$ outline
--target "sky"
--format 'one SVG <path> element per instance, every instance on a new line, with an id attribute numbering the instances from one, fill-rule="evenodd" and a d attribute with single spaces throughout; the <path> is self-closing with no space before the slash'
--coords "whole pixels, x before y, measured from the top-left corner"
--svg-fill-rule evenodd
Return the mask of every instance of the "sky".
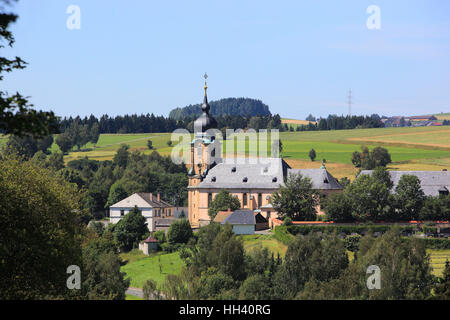
<path id="1" fill-rule="evenodd" d="M 352 114 L 419 115 L 450 111 L 450 1 L 444 0 L 340 0 L 278 1 L 252 0 L 203 1 L 103 0 L 21 0 L 7 10 L 19 14 L 19 20 L 11 28 L 16 39 L 13 49 L 2 49 L 1 56 L 19 56 L 30 64 L 26 69 L 7 74 L 0 88 L 11 93 L 19 92 L 29 97 L 36 109 L 52 110 L 59 116 L 117 115 L 150 113 L 167 116 L 172 108 L 203 102 L 203 73 L 208 72 L 208 96 L 210 101 L 230 97 L 245 97 L 259 99 L 268 105 L 272 112 L 288 118 L 303 119 L 310 113 L 317 117 L 348 113 L 348 90 L 352 90 Z M 69 29 L 67 25 L 75 16 L 66 9 L 75 4 L 80 10 L 80 29 Z M 373 20 L 373 12 L 366 12 L 372 4 L 379 8 L 379 20 Z M 380 22 L 379 29 L 368 28 L 367 20 Z"/>

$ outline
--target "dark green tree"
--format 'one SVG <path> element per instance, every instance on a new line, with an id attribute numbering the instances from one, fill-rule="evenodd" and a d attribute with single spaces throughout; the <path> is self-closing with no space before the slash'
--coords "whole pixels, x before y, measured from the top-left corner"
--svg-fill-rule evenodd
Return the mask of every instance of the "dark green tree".
<path id="1" fill-rule="evenodd" d="M 113 163 L 118 166 L 121 167 L 122 167 L 126 168 L 129 157 L 129 147 L 128 145 L 122 144 L 114 156 Z"/>
<path id="2" fill-rule="evenodd" d="M 208 211 L 208 213 L 211 218 L 211 220 L 213 220 L 219 211 L 225 211 L 229 209 L 231 209 L 231 211 L 234 211 L 240 208 L 241 206 L 239 199 L 237 197 L 233 197 L 231 193 L 228 191 L 224 189 L 222 189 L 214 198 L 211 202 Z"/>
<path id="3" fill-rule="evenodd" d="M 425 199 L 425 195 L 421 187 L 420 180 L 417 176 L 413 175 L 402 175 L 399 181 L 395 190 L 395 199 L 398 218 L 404 220 L 414 220 L 419 218 L 420 211 L 422 208 Z"/>
<path id="4" fill-rule="evenodd" d="M 114 234 L 115 239 L 118 244 L 120 249 L 124 251 L 128 251 L 134 248 L 138 247 L 139 242 L 143 240 L 144 236 L 148 234 L 148 230 L 146 220 L 142 215 L 141 211 L 136 207 L 135 207 L 127 213 L 117 224 L 115 227 Z"/>
<path id="5" fill-rule="evenodd" d="M 115 248 L 110 239 L 98 239 L 90 243 L 87 247 L 83 249 L 82 291 L 85 298 L 91 300 L 125 300 L 125 292 L 128 288 L 130 280 L 125 278 L 125 273 L 120 272 L 121 260 L 115 251 Z"/>
<path id="6" fill-rule="evenodd" d="M 167 236 L 168 236 L 168 241 L 170 244 L 174 244 L 187 243 L 189 240 L 193 235 L 193 234 L 189 221 L 185 219 L 180 219 L 176 220 L 170 225 Z"/>
<path id="7" fill-rule="evenodd" d="M 272 195 L 271 202 L 274 208 L 282 219 L 289 217 L 295 220 L 308 221 L 312 221 L 316 219 L 316 207 L 318 203 L 318 194 L 312 188 L 312 184 L 310 179 L 299 174 L 290 174 L 287 179 L 285 185 L 280 187 L 279 191 L 275 191 Z"/>
<path id="8" fill-rule="evenodd" d="M 316 153 L 314 149 L 312 149 L 310 150 L 308 155 L 312 162 L 313 161 L 314 161 L 316 157 Z"/>
<path id="9" fill-rule="evenodd" d="M 66 282 L 68 276 L 66 272 L 68 266 L 73 265 L 81 266 L 81 240 L 85 229 L 81 221 L 83 211 L 80 205 L 84 196 L 78 189 L 76 185 L 68 183 L 50 170 L 44 168 L 31 161 L 22 161 L 4 155 L 0 161 L 0 230 L 1 255 L 0 264 L 0 299 L 30 299 L 69 298 L 73 294 L 67 289 Z"/>

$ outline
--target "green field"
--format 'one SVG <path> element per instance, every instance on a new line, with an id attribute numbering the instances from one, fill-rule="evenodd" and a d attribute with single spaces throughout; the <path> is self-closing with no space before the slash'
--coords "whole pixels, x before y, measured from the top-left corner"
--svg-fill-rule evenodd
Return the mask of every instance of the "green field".
<path id="1" fill-rule="evenodd" d="M 283 258 L 287 250 L 287 246 L 275 239 L 274 235 L 243 235 L 239 237 L 243 239 L 244 248 L 247 252 L 259 246 L 266 248 L 276 256 L 279 253 Z"/>
<path id="2" fill-rule="evenodd" d="M 146 280 L 151 279 L 155 281 L 160 287 L 162 284 L 167 274 L 178 274 L 181 270 L 183 263 L 178 252 L 170 253 L 166 254 L 161 252 L 147 256 L 143 254 L 138 250 L 134 250 L 128 253 L 121 254 L 122 261 L 127 262 L 121 267 L 121 271 L 126 273 L 126 278 L 130 278 L 130 287 L 142 288 Z"/>
<path id="3" fill-rule="evenodd" d="M 427 250 L 427 253 L 429 253 L 431 258 L 431 265 L 433 269 L 432 273 L 436 276 L 442 276 L 445 265 L 446 260 L 450 260 L 450 250 Z"/>
<path id="4" fill-rule="evenodd" d="M 133 295 L 127 294 L 126 295 L 125 300 L 144 300 L 144 299 Z"/>

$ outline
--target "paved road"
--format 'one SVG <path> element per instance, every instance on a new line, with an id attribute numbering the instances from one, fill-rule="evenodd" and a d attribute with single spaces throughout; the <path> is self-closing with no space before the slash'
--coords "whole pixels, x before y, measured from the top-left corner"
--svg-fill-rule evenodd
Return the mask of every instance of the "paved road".
<path id="1" fill-rule="evenodd" d="M 138 288 L 130 287 L 126 290 L 126 294 L 132 295 L 135 296 L 142 298 L 143 298 L 143 293 L 142 289 Z"/>

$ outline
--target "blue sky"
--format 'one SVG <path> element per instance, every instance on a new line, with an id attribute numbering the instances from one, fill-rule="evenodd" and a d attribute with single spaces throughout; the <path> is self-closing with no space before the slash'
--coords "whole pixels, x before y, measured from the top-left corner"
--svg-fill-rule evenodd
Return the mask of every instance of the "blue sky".
<path id="1" fill-rule="evenodd" d="M 260 99 L 269 105 L 271 111 L 285 117 L 303 119 L 310 113 L 316 116 L 347 113 L 347 95 L 350 87 L 353 92 L 352 114 L 415 115 L 450 111 L 450 1 L 442 0 L 405 1 L 355 0 L 288 1 L 240 0 L 217 1 L 89 0 L 21 0 L 10 9 L 19 14 L 19 21 L 12 27 L 17 41 L 13 49 L 4 50 L 8 56 L 17 55 L 29 63 L 27 69 L 8 74 L 0 86 L 11 93 L 17 91 L 28 96 L 37 109 L 51 110 L 61 116 L 146 113 L 167 115 L 172 108 L 202 102 L 202 76 L 207 70 L 210 100 L 231 97 L 247 97 Z M 369 16 L 365 11 L 369 5 L 378 5 L 381 11 L 381 30 L 369 30 L 365 24 Z M 68 5 L 78 5 L 81 10 L 81 30 L 69 30 L 66 26 Z"/>

